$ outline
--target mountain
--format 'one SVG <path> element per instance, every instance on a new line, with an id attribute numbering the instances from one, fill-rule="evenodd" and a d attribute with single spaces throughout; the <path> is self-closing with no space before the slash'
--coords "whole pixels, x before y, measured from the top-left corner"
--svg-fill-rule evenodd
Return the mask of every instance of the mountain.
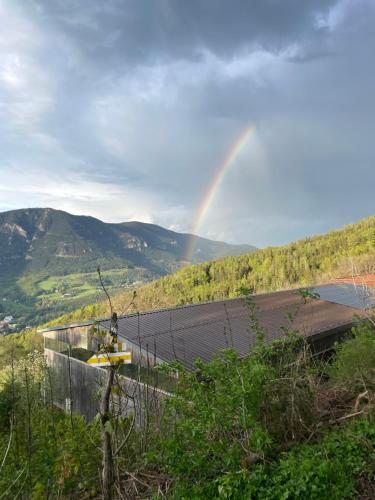
<path id="1" fill-rule="evenodd" d="M 256 249 L 249 245 L 232 245 L 197 237 L 195 251 L 190 262 L 186 261 L 184 254 L 192 236 L 168 230 L 156 225 L 137 222 L 113 223 L 105 223 L 93 217 L 79 216 L 48 208 L 36 209 L 18 210 L 0 213 L 0 269 L 1 273 L 26 272 L 52 272 L 53 274 L 95 271 L 98 264 L 103 264 L 103 258 L 107 268 L 130 266 L 142 266 L 159 275 L 165 274 L 185 264 L 210 260 L 228 255 L 236 255 Z"/>
<path id="2" fill-rule="evenodd" d="M 364 273 L 375 273 L 375 215 L 321 236 L 310 237 L 279 247 L 271 247 L 238 256 L 232 256 L 206 263 L 186 267 L 171 275 L 163 277 L 138 289 L 134 310 L 145 310 L 239 296 L 246 292 L 257 293 L 322 283 L 338 277 Z M 57 323 L 88 319 L 108 315 L 108 303 L 104 301 L 93 306 L 88 306 L 62 318 L 57 318 Z M 132 295 L 121 291 L 115 298 L 114 302 L 117 311 L 125 311 Z"/>
<path id="3" fill-rule="evenodd" d="M 52 308 L 63 299 L 65 308 L 79 305 L 98 295 L 98 280 L 95 272 L 98 265 L 106 272 L 107 285 L 114 288 L 127 287 L 154 279 L 175 271 L 185 265 L 256 250 L 251 245 L 231 245 L 168 230 L 156 225 L 137 222 L 106 223 L 92 217 L 74 215 L 61 211 L 48 208 L 34 208 L 17 210 L 0 213 L 0 298 L 3 302 L 3 315 L 14 312 L 14 304 L 18 304 L 22 315 L 33 306 L 38 305 L 40 310 Z M 185 253 L 193 237 L 195 240 L 194 251 L 190 260 L 186 260 Z"/>

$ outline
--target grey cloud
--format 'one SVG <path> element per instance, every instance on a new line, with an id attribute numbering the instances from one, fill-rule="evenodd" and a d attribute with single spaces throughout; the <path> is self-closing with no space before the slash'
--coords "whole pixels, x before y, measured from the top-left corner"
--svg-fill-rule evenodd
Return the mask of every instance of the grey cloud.
<path id="1" fill-rule="evenodd" d="M 261 245 L 284 242 L 349 222 L 373 212 L 374 152 L 373 148 L 375 71 L 371 60 L 375 45 L 373 0 L 312 1 L 159 1 L 146 4 L 140 1 L 85 1 L 35 0 L 28 2 L 0 1 L 15 28 L 24 34 L 23 39 L 7 36 L 0 45 L 0 172 L 6 172 L 7 189 L 12 182 L 11 166 L 15 166 L 14 181 L 0 201 L 0 210 L 27 204 L 46 204 L 115 221 L 134 216 L 190 231 L 196 209 L 212 180 L 214 173 L 243 129 L 253 123 L 256 133 L 228 173 L 200 230 L 202 235 Z M 25 83 L 22 89 L 4 80 L 3 54 L 18 65 L 19 76 Z M 32 193 L 17 190 L 17 178 L 21 171 L 38 177 Z M 84 190 L 98 189 L 98 200 L 79 198 L 79 186 Z M 43 187 L 43 175 L 48 186 L 61 183 L 65 189 L 50 196 Z"/>
<path id="2" fill-rule="evenodd" d="M 111 0 L 104 2 L 93 0 L 75 0 L 65 1 L 35 0 L 26 6 L 28 11 L 45 30 L 46 26 L 64 35 L 71 43 L 76 42 L 87 59 L 93 59 L 95 67 L 100 63 L 106 66 L 122 61 L 148 63 L 158 60 L 162 61 L 179 57 L 193 59 L 198 56 L 197 49 L 205 48 L 223 57 L 230 57 L 243 46 L 258 44 L 269 50 L 276 50 L 288 43 L 301 38 L 309 38 L 316 30 L 315 18 L 319 14 L 323 15 L 334 4 L 334 0 L 271 0 L 253 1 L 234 0 L 230 2 L 223 0 L 196 0 L 184 1 L 164 0 L 146 3 L 135 0 Z"/>

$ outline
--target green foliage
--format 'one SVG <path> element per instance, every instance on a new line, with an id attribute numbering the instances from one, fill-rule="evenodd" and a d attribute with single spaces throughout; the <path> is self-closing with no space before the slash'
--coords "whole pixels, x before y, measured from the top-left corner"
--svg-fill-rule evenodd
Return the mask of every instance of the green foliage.
<path id="1" fill-rule="evenodd" d="M 179 372 L 179 388 L 177 394 L 168 401 L 170 419 L 169 424 L 175 419 L 176 422 L 171 437 L 164 440 L 160 445 L 161 457 L 168 472 L 186 478 L 202 480 L 209 475 L 226 469 L 231 470 L 238 468 L 246 450 L 262 453 L 270 444 L 270 439 L 258 423 L 256 418 L 262 397 L 261 390 L 273 376 L 272 370 L 260 363 L 247 364 L 241 362 L 233 351 L 229 350 L 209 364 L 197 363 L 197 372 L 192 374 L 183 370 Z M 228 383 L 232 389 L 229 395 Z"/>
<path id="2" fill-rule="evenodd" d="M 370 320 L 361 320 L 353 330 L 353 338 L 349 338 L 343 343 L 338 345 L 336 356 L 328 372 L 333 384 L 339 384 L 349 389 L 357 390 L 365 390 L 370 389 L 375 392 L 375 325 L 374 321 L 375 317 Z"/>
<path id="3" fill-rule="evenodd" d="M 312 379 L 314 375 L 311 365 L 311 357 L 303 350 L 302 338 L 293 335 L 288 339 L 267 347 L 261 340 L 249 356 L 241 359 L 233 350 L 227 349 L 207 364 L 197 360 L 195 373 L 174 366 L 178 371 L 178 390 L 167 402 L 167 420 L 163 423 L 166 427 L 154 449 L 147 454 L 146 460 L 158 462 L 166 473 L 179 478 L 180 485 L 205 489 L 208 482 L 225 474 L 235 474 L 270 456 L 278 446 L 291 440 L 295 442 L 302 440 L 316 420 Z"/>
<path id="4" fill-rule="evenodd" d="M 43 273 L 27 274 L 18 279 L 14 278 L 10 279 L 1 278 L 0 283 L 2 287 L 0 294 L 0 319 L 7 314 L 12 314 L 19 330 L 27 325 L 32 326 L 40 324 L 69 311 L 74 310 L 90 302 L 95 303 L 106 298 L 98 283 L 98 277 L 96 272 L 87 273 L 81 272 L 62 275 L 51 275 Z M 124 267 L 120 269 L 105 269 L 105 284 L 111 294 L 116 293 L 120 290 L 133 288 L 134 283 L 147 283 L 159 275 L 139 267 L 132 269 Z M 58 266 L 54 272 L 58 274 Z M 1 303 L 3 297 L 7 299 Z"/>
<path id="5" fill-rule="evenodd" d="M 244 498 L 248 499 L 281 500 L 291 499 L 341 500 L 347 498 L 353 498 L 356 487 L 356 482 L 359 476 L 364 476 L 374 481 L 375 441 L 375 425 L 366 421 L 360 421 L 341 429 L 326 431 L 319 443 L 299 446 L 287 453 L 283 454 L 279 460 L 266 464 L 256 464 L 251 470 L 239 470 L 233 473 L 226 474 L 190 491 L 190 485 L 181 483 L 176 489 L 176 498 L 216 498 L 235 499 Z"/>
<path id="6" fill-rule="evenodd" d="M 168 497 L 179 499 L 296 499 L 338 500 L 354 497 L 360 477 L 374 482 L 375 448 L 375 426 L 372 420 L 358 421 L 343 427 L 325 428 L 321 426 L 315 402 L 317 393 L 328 385 L 320 373 L 321 366 L 314 361 L 301 338 L 291 328 L 285 339 L 266 345 L 261 338 L 249 356 L 241 358 L 231 349 L 224 350 L 210 364 L 197 361 L 195 373 L 189 372 L 177 365 L 159 368 L 174 377 L 176 382 L 174 395 L 166 400 L 166 408 L 161 423 L 149 417 L 147 428 L 134 429 L 115 461 L 119 476 L 124 481 L 143 472 L 136 481 L 137 489 L 145 488 L 143 498 L 150 498 L 158 489 L 153 482 L 158 476 L 167 478 L 170 483 Z M 41 353 L 34 351 L 7 366 L 3 373 L 0 389 L 0 457 L 6 457 L 0 475 L 0 489 L 7 498 L 17 497 L 20 491 L 24 498 L 44 499 L 49 498 L 85 499 L 95 497 L 100 493 L 99 471 L 101 464 L 99 417 L 89 424 L 78 416 L 65 414 L 51 405 L 48 396 L 52 385 Z M 356 336 L 340 346 L 331 368 L 338 378 L 332 377 L 328 384 L 342 384 L 342 373 L 336 370 L 352 359 L 358 346 L 363 356 L 362 340 L 368 341 L 375 332 L 368 322 L 360 322 L 356 329 Z M 132 416 L 118 419 L 111 417 L 107 425 L 116 442 L 121 443 L 132 427 Z M 357 378 L 357 372 L 345 372 L 345 382 L 350 386 Z"/>
<path id="7" fill-rule="evenodd" d="M 324 371 L 331 377 L 327 383 L 322 375 L 322 366 L 315 362 L 303 340 L 292 328 L 298 307 L 288 313 L 289 327 L 284 329 L 285 337 L 266 346 L 251 299 L 247 298 L 250 309 L 250 321 L 259 339 L 248 357 L 240 358 L 231 348 L 221 352 L 210 364 L 197 361 L 195 372 L 188 372 L 178 365 L 159 368 L 175 380 L 173 396 L 167 399 L 161 423 L 150 417 L 145 428 L 133 431 L 115 462 L 120 477 L 124 480 L 144 472 L 136 482 L 138 488 L 147 487 L 144 499 L 152 496 L 158 489 L 152 481 L 159 475 L 167 478 L 171 485 L 167 496 L 178 499 L 224 498 L 229 499 L 341 499 L 354 497 L 359 477 L 374 481 L 375 447 L 375 427 L 373 421 L 359 421 L 345 427 L 324 429 L 316 402 L 318 393 L 331 386 L 352 388 L 355 396 L 362 387 L 369 390 L 367 407 L 374 392 L 374 327 L 372 321 L 360 321 L 354 331 L 354 337 L 339 346 L 330 367 Z M 6 457 L 0 476 L 0 490 L 11 498 L 22 492 L 25 498 L 91 498 L 99 493 L 100 452 L 97 447 L 100 441 L 98 419 L 88 425 L 80 417 L 64 414 L 48 403 L 49 377 L 42 355 L 34 350 L 25 357 L 24 352 L 34 344 L 36 337 L 32 334 L 3 339 L 0 345 L 10 362 L 2 373 L 0 388 L 0 457 Z M 111 418 L 106 428 L 119 444 L 133 426 L 131 417 L 118 420 Z M 212 268 L 206 266 L 199 278 L 211 284 Z M 307 289 L 300 289 L 301 303 L 315 298 Z M 242 289 L 241 293 L 246 296 L 248 289 Z M 364 411 L 361 418 L 370 415 Z"/>
<path id="8" fill-rule="evenodd" d="M 0 337 L 0 357 L 3 367 L 16 361 L 22 358 L 32 351 L 41 351 L 43 347 L 43 336 L 35 331 L 37 330 L 31 330 L 21 333 L 15 333 L 11 335 Z M 0 379 L 0 387 L 1 385 L 1 377 Z"/>
<path id="9" fill-rule="evenodd" d="M 3 374 L 2 387 L 0 393 L 0 456 L 5 458 L 0 477 L 0 489 L 5 498 L 11 498 L 22 492 L 22 498 L 56 498 L 60 495 L 66 498 L 87 498 L 87 483 L 91 489 L 95 487 L 100 458 L 94 450 L 99 440 L 99 431 L 95 424 L 87 425 L 81 417 L 65 415 L 48 401 L 48 372 L 42 354 L 33 352 L 8 368 Z"/>
<path id="10" fill-rule="evenodd" d="M 355 263 L 357 272 L 374 270 L 375 238 L 375 216 L 353 225 L 347 226 L 340 230 L 331 232 L 325 235 L 308 238 L 280 247 L 272 247 L 235 257 L 229 257 L 210 263 L 209 270 L 209 279 L 207 279 L 207 265 L 196 265 L 183 269 L 171 276 L 167 276 L 150 285 L 144 287 L 138 291 L 138 308 L 155 307 L 155 299 L 159 301 L 158 306 L 164 306 L 217 299 L 235 296 L 307 285 L 330 279 L 335 276 L 350 275 L 352 271 L 352 264 Z"/>
<path id="11" fill-rule="evenodd" d="M 181 499 L 189 498 L 266 499 L 272 500 L 308 498 L 320 500 L 352 498 L 360 475 L 371 481 L 375 480 L 375 424 L 365 421 L 356 423 L 342 429 L 320 431 L 320 412 L 316 404 L 317 394 L 326 384 L 321 377 L 322 366 L 312 358 L 302 339 L 291 330 L 286 339 L 275 341 L 267 347 L 261 339 L 247 358 L 240 358 L 231 350 L 227 350 L 208 364 L 198 362 L 196 373 L 190 373 L 179 369 L 179 390 L 167 403 L 168 426 L 146 458 L 150 463 L 158 463 L 163 471 L 175 479 L 171 497 Z M 356 338 L 341 345 L 330 370 L 344 369 L 351 360 L 358 371 L 346 369 L 345 379 L 349 386 L 357 381 L 359 369 L 362 381 L 365 373 L 373 375 L 373 346 L 367 342 L 374 340 L 374 328 L 370 322 L 359 322 L 356 328 Z M 363 354 L 364 347 L 371 351 L 361 368 L 355 364 Z M 328 384 L 342 383 L 342 372 L 338 378 L 332 377 Z M 301 290 L 302 301 L 313 298 Z M 280 450 L 291 447 L 292 451 L 279 454 Z M 302 444 L 315 436 L 315 443 Z"/>

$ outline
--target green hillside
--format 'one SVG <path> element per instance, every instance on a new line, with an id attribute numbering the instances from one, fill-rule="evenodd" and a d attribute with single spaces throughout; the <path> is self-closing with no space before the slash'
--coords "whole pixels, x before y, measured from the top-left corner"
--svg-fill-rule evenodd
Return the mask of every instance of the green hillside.
<path id="1" fill-rule="evenodd" d="M 319 283 L 336 277 L 366 272 L 375 272 L 375 215 L 321 236 L 315 236 L 294 242 L 284 246 L 267 248 L 235 257 L 228 257 L 218 260 L 184 268 L 172 275 L 164 277 L 138 289 L 133 310 L 144 310 L 238 296 L 244 288 L 256 293 Z M 71 320 L 88 319 L 108 314 L 106 301 L 82 309 L 58 319 L 59 322 L 67 322 Z M 119 293 L 115 298 L 116 309 L 122 313 L 130 302 L 132 293 Z"/>

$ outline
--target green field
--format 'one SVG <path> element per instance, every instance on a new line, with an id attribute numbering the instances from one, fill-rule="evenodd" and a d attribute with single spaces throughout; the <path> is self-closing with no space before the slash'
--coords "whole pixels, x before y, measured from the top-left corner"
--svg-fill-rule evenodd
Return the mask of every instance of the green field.
<path id="1" fill-rule="evenodd" d="M 33 326 L 62 313 L 92 302 L 103 300 L 104 294 L 96 272 L 89 273 L 75 273 L 57 276 L 39 273 L 22 277 L 15 281 L 9 280 L 5 283 L 0 292 L 0 319 L 6 315 L 12 314 L 17 324 L 17 331 L 28 325 Z M 108 291 L 113 295 L 122 290 L 126 290 L 153 280 L 155 276 L 152 272 L 143 268 L 135 267 L 134 268 L 110 269 L 103 272 L 103 281 Z"/>
<path id="2" fill-rule="evenodd" d="M 56 301 L 76 299 L 101 293 L 101 289 L 97 272 L 93 273 L 75 273 L 62 276 L 50 276 L 48 275 L 22 278 L 18 280 L 18 284 L 24 293 L 31 294 L 41 299 L 46 297 L 50 301 L 54 302 Z M 104 282 L 108 289 L 126 288 L 131 287 L 138 281 L 144 282 L 152 277 L 151 273 L 145 272 L 141 269 L 112 269 L 104 272 Z"/>

